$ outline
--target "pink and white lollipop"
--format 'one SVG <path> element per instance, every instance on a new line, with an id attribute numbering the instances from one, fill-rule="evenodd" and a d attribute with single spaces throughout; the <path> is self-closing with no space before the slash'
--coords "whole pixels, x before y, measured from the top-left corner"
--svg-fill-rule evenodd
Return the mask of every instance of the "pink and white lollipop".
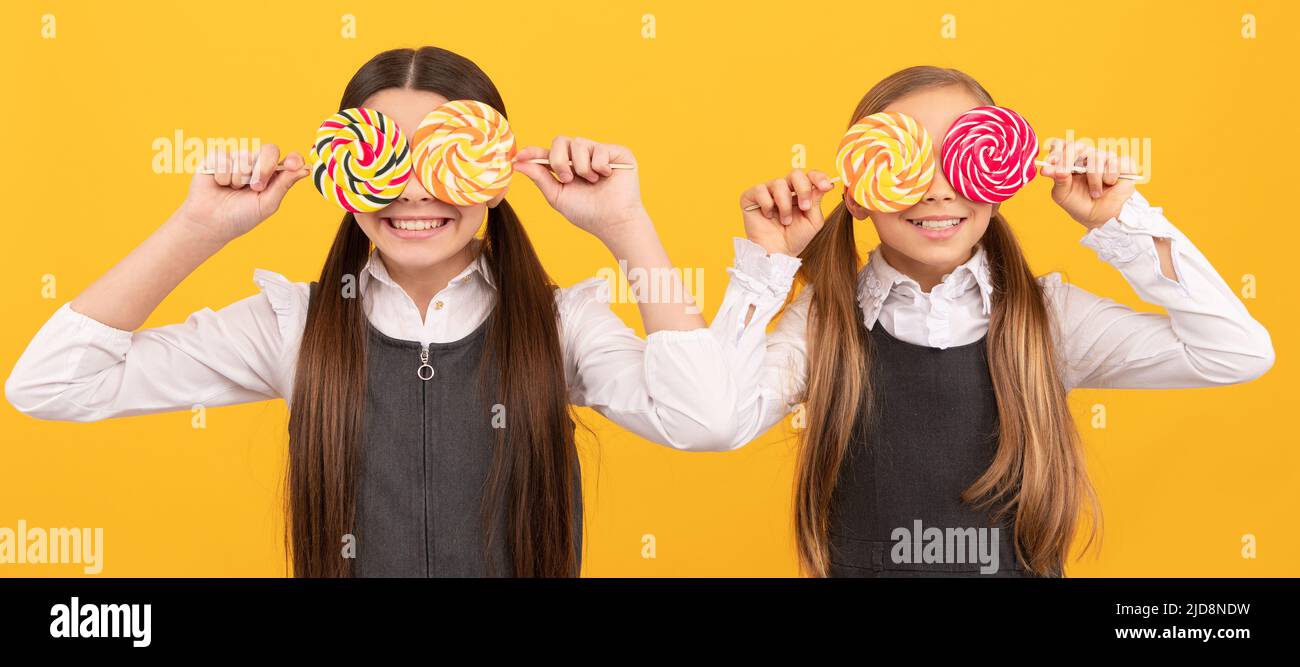
<path id="1" fill-rule="evenodd" d="M 1035 176 L 1035 162 L 1038 152 L 1037 136 L 1027 121 L 1012 109 L 996 106 L 981 106 L 966 112 L 954 122 L 944 139 L 941 149 L 941 166 L 948 181 L 961 194 L 970 200 L 988 203 L 998 203 L 1011 197 Z"/>

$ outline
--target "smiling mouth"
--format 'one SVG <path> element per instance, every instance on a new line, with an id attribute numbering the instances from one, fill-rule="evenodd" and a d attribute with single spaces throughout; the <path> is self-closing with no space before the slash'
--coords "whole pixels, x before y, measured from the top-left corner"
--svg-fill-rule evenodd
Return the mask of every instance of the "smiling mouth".
<path id="1" fill-rule="evenodd" d="M 448 218 L 394 218 L 386 217 L 381 220 L 389 226 L 396 229 L 407 231 L 422 231 L 436 229 L 442 227 L 452 221 Z"/>
<path id="2" fill-rule="evenodd" d="M 909 223 L 913 225 L 924 229 L 939 230 L 945 229 L 957 226 L 967 219 L 963 217 L 951 217 L 949 218 L 928 218 L 904 219 Z"/>

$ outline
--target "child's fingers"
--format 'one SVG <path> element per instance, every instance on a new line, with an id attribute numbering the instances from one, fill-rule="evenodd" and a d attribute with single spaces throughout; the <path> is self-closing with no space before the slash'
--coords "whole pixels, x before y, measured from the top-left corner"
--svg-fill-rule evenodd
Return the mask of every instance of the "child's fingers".
<path id="1" fill-rule="evenodd" d="M 1047 153 L 1040 168 L 1040 174 L 1045 177 L 1056 179 L 1056 166 L 1059 160 L 1060 146 L 1060 142 L 1055 139 L 1050 139 L 1046 145 Z"/>
<path id="2" fill-rule="evenodd" d="M 241 189 L 248 185 L 251 178 L 253 167 L 253 157 L 248 151 L 240 151 L 237 155 L 234 166 L 232 170 L 231 187 L 237 189 Z"/>
<path id="3" fill-rule="evenodd" d="M 1085 162 L 1085 175 L 1092 198 L 1096 198 L 1100 197 L 1102 191 L 1103 173 L 1104 166 L 1101 162 L 1102 158 L 1094 147 L 1088 146 L 1079 151 L 1081 156 Z"/>
<path id="4" fill-rule="evenodd" d="M 834 187 L 829 176 L 823 172 L 816 170 L 812 170 L 807 173 L 810 179 L 822 193 L 828 192 Z"/>
<path id="5" fill-rule="evenodd" d="M 594 141 L 581 137 L 575 137 L 571 144 L 571 154 L 573 162 L 573 171 L 579 177 L 593 183 L 599 179 L 599 175 L 591 170 L 591 159 L 594 148 Z"/>
<path id="6" fill-rule="evenodd" d="M 550 169 L 561 183 L 567 183 L 573 179 L 573 169 L 571 165 L 571 141 L 568 137 L 558 136 L 553 140 L 549 153 Z"/>
<path id="7" fill-rule="evenodd" d="M 262 198 L 269 198 L 274 208 L 278 208 L 279 204 L 292 186 L 300 180 L 306 177 L 310 172 L 306 167 L 302 158 L 295 153 L 291 153 L 285 160 L 284 169 L 277 172 L 272 167 L 272 172 L 265 183 L 261 186 Z"/>
<path id="8" fill-rule="evenodd" d="M 1113 185 L 1118 181 L 1119 171 L 1119 158 L 1112 153 L 1107 153 L 1104 157 L 1104 171 L 1102 177 L 1103 184 L 1108 187 Z"/>
<path id="9" fill-rule="evenodd" d="M 613 171 L 610 167 L 610 146 L 605 144 L 596 144 L 592 152 L 591 165 L 592 170 L 603 177 L 608 177 L 612 175 Z"/>
<path id="10" fill-rule="evenodd" d="M 814 188 L 811 181 L 803 170 L 796 169 L 790 173 L 788 180 L 797 198 L 798 207 L 804 211 L 808 211 L 812 204 Z"/>
<path id="11" fill-rule="evenodd" d="M 255 191 L 262 191 L 270 180 L 275 171 L 279 158 L 279 151 L 277 146 L 273 144 L 263 144 L 259 150 L 252 169 L 249 187 Z"/>
<path id="12" fill-rule="evenodd" d="M 610 164 L 621 164 L 628 165 L 635 168 L 638 163 L 632 150 L 626 146 L 615 144 L 605 144 L 603 145 L 608 151 L 608 160 Z M 611 167 L 610 171 L 611 175 L 613 171 Z"/>
<path id="13" fill-rule="evenodd" d="M 305 159 L 298 152 L 292 152 L 287 154 L 284 161 L 285 170 L 289 170 L 296 171 L 307 167 Z"/>
<path id="14" fill-rule="evenodd" d="M 218 186 L 227 187 L 231 184 L 231 170 L 233 161 L 230 155 L 223 149 L 218 149 L 215 156 L 214 177 L 214 181 Z"/>
<path id="15" fill-rule="evenodd" d="M 244 160 L 244 154 L 241 152 L 235 152 L 230 154 L 230 167 L 229 171 L 230 177 L 230 182 L 228 186 L 233 189 L 240 189 L 246 181 L 244 179 L 244 172 L 242 168 Z"/>
<path id="16" fill-rule="evenodd" d="M 214 149 L 208 149 L 205 153 L 200 169 L 195 172 L 194 179 L 207 178 L 213 176 L 219 163 L 219 157 L 218 152 Z"/>
<path id="17" fill-rule="evenodd" d="M 1120 156 L 1118 166 L 1119 173 L 1124 174 L 1136 174 L 1137 172 L 1138 166 L 1135 160 L 1129 156 Z M 1132 179 L 1123 179 L 1127 181 Z"/>
<path id="18" fill-rule="evenodd" d="M 776 214 L 776 209 L 774 201 L 766 185 L 760 184 L 749 189 L 742 193 L 740 204 L 743 211 L 752 205 L 757 205 L 760 213 L 769 220 L 774 218 Z"/>
<path id="19" fill-rule="evenodd" d="M 549 159 L 549 155 L 546 149 L 539 147 L 528 147 L 516 154 L 514 169 L 534 182 L 548 202 L 555 202 L 561 187 L 550 169 L 543 165 L 532 163 L 528 160 L 539 159 Z"/>
<path id="20" fill-rule="evenodd" d="M 777 209 L 782 224 L 787 225 L 791 224 L 792 220 L 792 211 L 791 192 L 787 180 L 782 178 L 773 180 L 768 183 L 768 189 L 771 194 Z"/>

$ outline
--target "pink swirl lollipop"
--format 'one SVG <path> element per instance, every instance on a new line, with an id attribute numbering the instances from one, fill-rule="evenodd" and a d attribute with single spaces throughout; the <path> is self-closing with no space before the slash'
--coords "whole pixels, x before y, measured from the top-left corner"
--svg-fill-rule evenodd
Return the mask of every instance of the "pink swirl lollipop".
<path id="1" fill-rule="evenodd" d="M 967 199 L 988 203 L 998 203 L 1011 197 L 1035 176 L 1035 162 L 1038 152 L 1038 142 L 1034 131 L 1023 117 L 1011 109 L 997 106 L 981 106 L 966 112 L 954 122 L 944 139 L 941 150 L 941 167 L 950 184 Z"/>

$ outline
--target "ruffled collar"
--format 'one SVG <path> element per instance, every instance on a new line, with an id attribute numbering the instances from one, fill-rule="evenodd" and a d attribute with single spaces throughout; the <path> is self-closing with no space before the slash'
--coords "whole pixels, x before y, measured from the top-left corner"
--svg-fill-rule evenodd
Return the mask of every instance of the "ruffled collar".
<path id="1" fill-rule="evenodd" d="M 868 329 L 873 328 L 886 298 L 896 285 L 903 284 L 912 285 L 919 293 L 921 289 L 918 282 L 894 268 L 884 258 L 878 245 L 870 252 L 867 264 L 858 275 L 858 300 L 864 314 L 864 323 Z M 986 251 L 980 243 L 971 258 L 943 277 L 941 284 L 935 286 L 930 292 L 931 298 L 941 298 L 950 302 L 971 289 L 979 289 L 985 315 L 990 313 L 994 289 Z"/>

